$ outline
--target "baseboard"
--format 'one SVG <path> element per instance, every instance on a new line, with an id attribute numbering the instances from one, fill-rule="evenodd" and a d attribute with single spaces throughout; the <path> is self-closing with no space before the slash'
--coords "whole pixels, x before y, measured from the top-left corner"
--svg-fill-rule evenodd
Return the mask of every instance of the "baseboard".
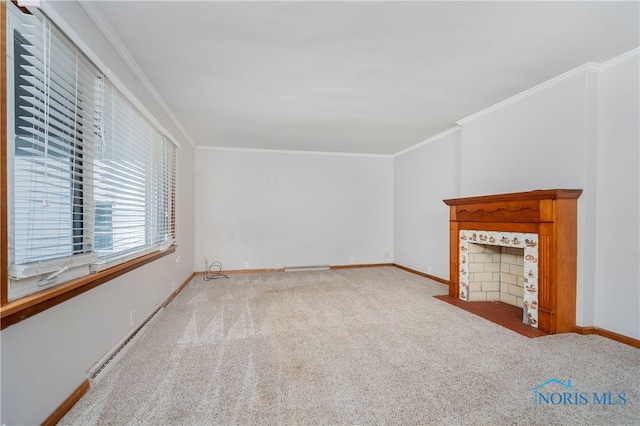
<path id="1" fill-rule="evenodd" d="M 41 424 L 47 426 L 57 424 L 60 420 L 77 402 L 87 391 L 91 385 L 88 378 Z M 162 308 L 167 307 L 173 300 L 189 283 L 196 275 L 204 275 L 205 271 L 192 273 L 167 299 L 162 305 Z M 274 269 L 259 269 L 233 270 L 221 271 L 225 274 L 263 273 L 272 272 L 284 272 L 284 268 L 276 268 Z M 343 265 L 331 266 L 330 269 L 336 269 L 359 268 L 367 267 L 394 266 L 390 263 L 388 264 L 370 264 L 348 265 Z"/>
<path id="2" fill-rule="evenodd" d="M 89 389 L 90 383 L 88 379 L 86 379 L 52 414 L 47 417 L 42 424 L 42 426 L 52 426 L 57 424 L 64 416 L 80 399 Z"/>
<path id="3" fill-rule="evenodd" d="M 219 273 L 230 275 L 231 274 L 262 273 L 285 272 L 285 268 L 266 268 L 264 269 L 252 269 L 230 270 L 223 270 Z M 331 270 L 348 269 L 358 268 L 381 267 L 389 267 L 395 265 L 392 263 L 377 263 L 373 264 L 357 264 L 335 265 L 330 265 L 329 268 Z M 205 271 L 198 271 L 193 274 L 198 275 L 205 275 Z M 219 271 L 213 271 L 217 273 Z"/>
<path id="4" fill-rule="evenodd" d="M 88 390 L 90 386 L 88 378 L 41 424 L 44 426 L 52 426 L 57 424 L 64 416 Z M 574 333 L 585 335 L 594 334 L 607 338 L 638 348 L 640 348 L 640 340 L 636 339 L 593 326 L 586 327 L 574 326 Z M 329 266 L 333 270 L 374 267 L 386 267 L 393 266 L 411 273 L 445 284 L 450 285 L 451 283 L 447 280 L 394 263 L 384 263 L 380 264 L 361 264 L 339 265 Z M 162 306 L 165 308 L 188 284 L 196 275 L 204 275 L 205 271 L 199 271 L 191 274 L 169 297 Z M 284 268 L 274 268 L 270 269 L 260 269 L 230 270 L 222 271 L 223 274 L 228 274 L 262 273 L 275 272 L 284 272 Z"/>
<path id="5" fill-rule="evenodd" d="M 388 267 L 393 266 L 393 263 L 379 263 L 375 264 L 354 264 L 338 265 L 330 266 L 331 271 L 332 270 L 349 269 L 360 268 L 381 267 Z"/>
<path id="6" fill-rule="evenodd" d="M 449 286 L 452 284 L 450 281 L 422 272 L 397 264 L 392 264 L 392 265 L 398 268 L 417 275 L 436 281 Z"/>
<path id="7" fill-rule="evenodd" d="M 576 326 L 575 325 L 574 330 L 575 333 L 585 335 L 596 334 L 596 327 L 591 326 L 589 327 L 584 327 Z"/>
<path id="8" fill-rule="evenodd" d="M 90 387 L 90 381 L 87 379 L 42 423 L 43 426 L 56 425 L 60 420 L 77 402 L 88 390 Z M 180 286 L 179 288 L 174 291 L 162 305 L 162 308 L 165 308 L 186 286 L 196 274 L 192 273 Z"/>
<path id="9" fill-rule="evenodd" d="M 574 333 L 585 335 L 594 334 L 638 348 L 640 348 L 640 340 L 594 326 L 584 327 L 574 326 Z M 452 284 L 450 281 L 434 276 L 397 264 L 392 265 L 411 273 L 448 285 Z"/>
<path id="10" fill-rule="evenodd" d="M 163 304 L 162 307 L 164 308 L 179 294 L 194 277 L 197 273 L 192 273 L 169 297 Z"/>
<path id="11" fill-rule="evenodd" d="M 230 275 L 233 274 L 238 274 L 261 273 L 284 272 L 284 268 L 267 268 L 265 269 L 251 269 L 229 270 L 213 271 L 212 273 L 216 274 L 218 273 Z M 198 276 L 205 275 L 206 271 L 196 271 L 194 274 Z"/>
<path id="12" fill-rule="evenodd" d="M 594 334 L 625 344 L 629 345 L 633 347 L 640 348 L 640 340 L 627 336 L 604 329 L 598 327 L 590 326 L 586 327 L 574 326 L 574 332 L 578 334 L 587 335 Z"/>

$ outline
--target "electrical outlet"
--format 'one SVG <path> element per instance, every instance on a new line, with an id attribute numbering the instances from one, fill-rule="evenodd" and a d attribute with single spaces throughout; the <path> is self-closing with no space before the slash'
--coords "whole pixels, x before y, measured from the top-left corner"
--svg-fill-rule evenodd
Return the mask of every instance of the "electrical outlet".
<path id="1" fill-rule="evenodd" d="M 245 269 L 249 269 L 249 262 L 245 262 L 244 267 Z"/>
<path id="2" fill-rule="evenodd" d="M 384 254 L 384 258 L 387 259 L 389 258 L 389 252 L 385 252 Z"/>
<path id="3" fill-rule="evenodd" d="M 172 291 L 173 292 L 175 292 L 175 281 L 172 281 L 171 285 Z"/>
<path id="4" fill-rule="evenodd" d="M 180 260 L 180 256 L 177 256 L 176 261 L 177 264 Z"/>
<path id="5" fill-rule="evenodd" d="M 350 264 L 354 264 L 354 258 L 350 258 L 349 260 Z"/>
<path id="6" fill-rule="evenodd" d="M 427 271 L 428 274 L 431 274 L 432 272 L 432 267 L 430 266 L 428 266 Z"/>
<path id="7" fill-rule="evenodd" d="M 133 309 L 130 313 L 130 325 L 133 326 L 136 322 L 136 311 L 134 310 Z"/>

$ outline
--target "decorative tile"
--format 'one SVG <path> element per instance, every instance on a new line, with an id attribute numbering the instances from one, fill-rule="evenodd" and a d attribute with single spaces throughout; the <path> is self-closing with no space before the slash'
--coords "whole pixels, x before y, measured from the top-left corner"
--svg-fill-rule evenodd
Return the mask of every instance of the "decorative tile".
<path id="1" fill-rule="evenodd" d="M 469 243 L 473 243 L 505 247 L 524 248 L 524 261 L 523 322 L 537 328 L 538 323 L 538 234 L 517 233 L 471 230 L 461 230 L 459 236 L 459 262 L 460 266 L 459 275 L 459 298 L 468 301 L 477 297 L 470 297 L 469 284 Z"/>

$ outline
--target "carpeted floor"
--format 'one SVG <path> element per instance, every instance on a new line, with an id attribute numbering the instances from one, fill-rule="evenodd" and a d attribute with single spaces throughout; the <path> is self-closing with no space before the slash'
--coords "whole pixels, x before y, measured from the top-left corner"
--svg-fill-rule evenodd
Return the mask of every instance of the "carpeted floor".
<path id="1" fill-rule="evenodd" d="M 93 386 L 60 423 L 69 425 L 122 424 L 176 425 L 368 424 L 640 424 L 640 350 L 594 335 L 565 334 L 529 339 L 432 297 L 447 292 L 446 286 L 392 267 L 324 271 L 238 275 L 206 282 L 197 276 L 165 310 L 147 332 L 100 382 Z M 558 382 L 541 387 L 535 408 L 535 387 L 553 379 L 571 386 L 571 390 Z"/>

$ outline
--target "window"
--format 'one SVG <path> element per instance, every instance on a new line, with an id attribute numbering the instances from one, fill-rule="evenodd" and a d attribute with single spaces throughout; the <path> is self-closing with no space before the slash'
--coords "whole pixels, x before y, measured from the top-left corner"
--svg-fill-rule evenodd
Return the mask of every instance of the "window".
<path id="1" fill-rule="evenodd" d="M 90 273 L 99 271 L 155 251 L 167 249 L 175 240 L 175 222 L 174 218 L 176 147 L 150 120 L 127 99 L 60 30 L 45 17 L 24 13 L 7 3 L 8 38 L 7 42 L 8 112 L 7 137 L 9 197 L 9 280 L 8 297 L 12 300 Z"/>
<path id="2" fill-rule="evenodd" d="M 96 202 L 94 236 L 94 248 L 96 251 L 109 252 L 113 251 L 113 204 L 109 202 Z"/>

